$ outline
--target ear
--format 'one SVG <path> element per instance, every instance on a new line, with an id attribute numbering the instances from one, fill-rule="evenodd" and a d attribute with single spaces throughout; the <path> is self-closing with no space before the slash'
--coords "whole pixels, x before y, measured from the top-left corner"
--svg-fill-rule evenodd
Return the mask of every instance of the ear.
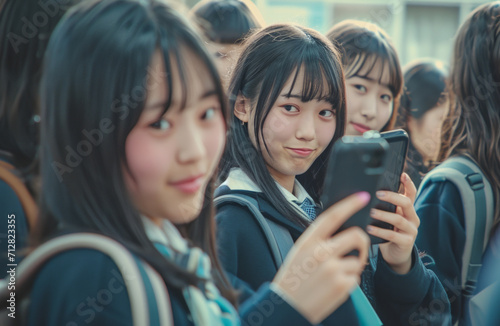
<path id="1" fill-rule="evenodd" d="M 234 112 L 234 115 L 244 123 L 248 123 L 250 116 L 250 101 L 242 95 L 238 95 L 236 100 Z"/>

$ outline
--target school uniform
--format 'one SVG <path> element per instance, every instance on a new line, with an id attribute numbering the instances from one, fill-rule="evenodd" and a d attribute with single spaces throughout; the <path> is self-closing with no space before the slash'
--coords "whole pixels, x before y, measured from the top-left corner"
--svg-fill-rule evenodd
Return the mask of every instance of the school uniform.
<path id="1" fill-rule="evenodd" d="M 435 272 L 445 288 L 450 301 L 453 324 L 460 318 L 463 308 L 461 289 L 461 280 L 462 258 L 466 240 L 465 221 L 461 197 L 457 188 L 449 180 L 436 183 L 430 183 L 421 192 L 415 203 L 416 213 L 422 218 L 416 242 L 420 250 L 426 254 L 423 261 L 428 261 L 427 267 Z"/>
<path id="2" fill-rule="evenodd" d="M 132 325 L 129 296 L 122 275 L 114 262 L 106 255 L 96 250 L 82 249 L 75 249 L 60 254 L 48 261 L 37 275 L 30 295 L 31 303 L 28 309 L 28 325 L 39 326 L 52 325 Z M 171 309 L 175 326 L 208 325 L 240 325 L 240 318 L 252 321 L 267 313 L 270 308 L 273 312 L 262 325 L 301 325 L 300 320 L 305 320 L 287 304 L 268 286 L 263 287 L 253 295 L 246 305 L 240 307 L 239 315 L 233 306 L 222 297 L 212 282 L 205 282 L 200 288 L 190 287 L 181 290 L 167 289 L 172 307 L 158 307 L 158 309 Z M 168 259 L 188 263 L 194 255 L 192 251 L 198 251 L 195 256 L 200 258 L 200 263 L 194 266 L 198 276 L 211 278 L 209 257 L 197 248 L 190 248 L 174 226 L 166 220 L 162 228 L 152 223 L 149 219 L 143 218 L 146 233 L 149 238 Z M 176 255 L 180 253 L 189 255 Z"/>
<path id="3" fill-rule="evenodd" d="M 424 267 L 419 257 L 415 247 L 412 254 L 413 263 L 410 272 L 405 275 L 396 274 L 383 259 L 382 255 L 378 255 L 374 272 L 368 281 L 372 283 L 376 304 L 375 310 L 382 321 L 385 325 L 411 325 L 418 324 L 422 320 L 429 325 L 444 325 L 449 324 L 449 305 L 443 288 L 435 275 Z M 256 289 L 263 284 L 270 283 L 278 271 L 273 259 L 265 237 L 259 226 L 248 209 L 237 204 L 225 204 L 218 209 L 216 217 L 217 225 L 217 243 L 220 259 L 234 286 L 242 283 L 251 289 Z M 255 198 L 263 215 L 286 228 L 290 233 L 294 242 L 304 232 L 304 228 L 295 224 L 278 212 L 270 201 L 250 179 L 239 169 L 233 169 L 226 180 L 215 192 L 216 197 L 228 194 L 244 194 Z M 358 325 L 359 321 L 352 300 L 348 300 L 321 324 L 325 325 Z M 281 192 L 294 205 L 298 205 L 304 198 L 310 198 L 298 181 L 295 181 L 294 192 L 297 197 L 278 185 Z M 436 314 L 434 310 L 429 312 L 435 299 L 441 300 L 443 307 L 443 311 Z M 308 218 L 306 213 L 303 218 Z"/>

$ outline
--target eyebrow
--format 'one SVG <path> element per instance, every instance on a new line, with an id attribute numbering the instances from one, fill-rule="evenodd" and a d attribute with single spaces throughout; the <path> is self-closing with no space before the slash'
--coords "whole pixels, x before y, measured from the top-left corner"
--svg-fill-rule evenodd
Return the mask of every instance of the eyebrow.
<path id="1" fill-rule="evenodd" d="M 217 95 L 217 91 L 215 89 L 211 89 L 202 94 L 197 100 L 198 101 L 203 100 L 214 95 Z M 145 107 L 145 109 L 150 109 L 163 108 L 166 106 L 167 102 L 168 101 L 162 101 L 151 104 Z M 175 105 L 176 103 L 177 102 L 173 101 L 171 102 L 171 106 Z"/>
<path id="2" fill-rule="evenodd" d="M 303 96 L 296 94 L 292 94 L 285 93 L 280 95 L 280 96 L 286 98 L 296 98 L 302 101 Z M 315 98 L 316 100 L 321 101 L 328 102 L 330 103 L 331 101 L 329 97 L 328 96 L 324 96 L 320 98 Z"/>
<path id="3" fill-rule="evenodd" d="M 301 96 L 297 94 L 293 94 L 286 93 L 279 95 L 282 97 L 289 98 L 293 98 L 302 99 L 302 96 Z"/>
<path id="4" fill-rule="evenodd" d="M 350 78 L 356 77 L 372 82 L 377 83 L 391 90 L 391 88 L 390 84 L 386 83 L 382 83 L 377 80 L 374 79 L 367 76 L 354 75 Z"/>

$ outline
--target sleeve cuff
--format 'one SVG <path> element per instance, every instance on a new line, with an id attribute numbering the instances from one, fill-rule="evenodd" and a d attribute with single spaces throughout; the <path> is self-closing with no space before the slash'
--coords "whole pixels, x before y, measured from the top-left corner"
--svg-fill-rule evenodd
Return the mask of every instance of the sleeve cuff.
<path id="1" fill-rule="evenodd" d="M 264 283 L 253 296 L 241 304 L 239 311 L 242 322 L 242 325 L 248 325 L 277 326 L 284 325 L 308 326 L 313 325 L 296 310 L 289 303 L 286 299 L 287 296 L 275 285 L 271 283 Z"/>
<path id="2" fill-rule="evenodd" d="M 375 273 L 375 291 L 378 293 L 384 293 L 384 296 L 392 298 L 391 300 L 400 302 L 401 303 L 411 303 L 418 302 L 426 295 L 431 282 L 431 279 L 428 272 L 419 257 L 417 248 L 414 245 L 412 253 L 412 266 L 409 272 L 403 275 L 397 273 L 393 271 L 383 258 L 381 252 L 379 255 L 376 272 Z"/>

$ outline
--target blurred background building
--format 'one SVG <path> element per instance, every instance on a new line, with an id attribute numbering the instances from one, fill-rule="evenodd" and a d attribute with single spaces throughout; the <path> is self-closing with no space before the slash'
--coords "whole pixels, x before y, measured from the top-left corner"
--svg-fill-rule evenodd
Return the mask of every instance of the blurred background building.
<path id="1" fill-rule="evenodd" d="M 431 57 L 449 63 L 454 36 L 459 26 L 469 13 L 479 5 L 489 1 L 467 0 L 458 1 L 446 0 L 435 1 L 427 0 L 288 0 L 253 0 L 263 15 L 268 24 L 283 22 L 295 22 L 315 29 L 324 33 L 337 22 L 347 19 L 357 19 L 375 23 L 387 31 L 392 38 L 398 51 L 402 65 L 420 57 Z M 197 0 L 186 0 L 187 5 L 191 6 L 198 2 Z"/>

